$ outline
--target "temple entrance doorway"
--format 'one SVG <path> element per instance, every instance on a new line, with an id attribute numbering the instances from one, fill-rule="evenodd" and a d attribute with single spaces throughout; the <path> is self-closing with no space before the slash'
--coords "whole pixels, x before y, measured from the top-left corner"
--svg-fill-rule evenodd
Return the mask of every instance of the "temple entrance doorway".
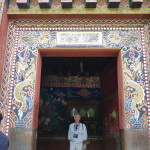
<path id="1" fill-rule="evenodd" d="M 39 112 L 38 119 L 37 150 L 69 150 L 69 143 L 67 139 L 68 130 L 69 124 L 73 122 L 73 116 L 77 111 L 82 116 L 81 122 L 87 125 L 88 135 L 88 139 L 86 143 L 87 150 L 105 150 L 109 149 L 113 150 L 117 150 L 121 149 L 120 147 L 119 118 L 118 81 L 118 75 L 117 67 L 118 59 L 111 54 L 114 57 L 88 57 L 54 57 L 42 57 L 41 82 L 40 89 Z"/>

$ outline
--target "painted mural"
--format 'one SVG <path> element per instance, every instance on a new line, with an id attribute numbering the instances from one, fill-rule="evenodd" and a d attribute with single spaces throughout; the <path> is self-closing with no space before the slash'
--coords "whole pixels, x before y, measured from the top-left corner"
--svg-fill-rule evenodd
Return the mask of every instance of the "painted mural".
<path id="1" fill-rule="evenodd" d="M 64 93 L 63 96 L 58 96 L 58 94 L 63 93 L 64 90 L 59 88 L 47 88 L 41 87 L 40 97 L 39 113 L 38 130 L 38 136 L 54 137 L 58 137 L 66 136 L 67 134 L 68 127 L 67 116 L 67 104 L 64 100 Z"/>
<path id="2" fill-rule="evenodd" d="M 62 87 L 45 87 L 41 86 L 44 87 L 40 90 L 45 89 L 46 89 L 54 94 L 53 95 L 55 94 L 56 99 L 57 98 L 59 97 L 66 100 L 70 100 L 74 99 L 75 100 L 101 100 L 101 89 L 99 88 L 78 88 Z"/>
<path id="3" fill-rule="evenodd" d="M 86 103 L 82 104 L 81 108 L 77 108 L 74 104 L 70 105 L 68 104 L 70 101 L 75 102 L 77 99 L 81 101 L 86 100 L 91 101 L 95 100 L 95 91 L 101 90 L 99 89 L 91 88 L 86 90 L 90 92 L 87 92 L 92 94 L 88 95 L 90 97 L 85 97 L 84 95 L 80 94 L 83 89 L 79 88 L 77 93 L 77 88 L 73 88 L 47 87 L 41 87 L 40 97 L 39 114 L 38 135 L 40 137 L 66 137 L 68 132 L 68 128 L 70 123 L 73 122 L 73 117 L 76 112 L 80 113 L 82 117 L 82 122 L 83 122 L 87 125 L 89 136 L 102 136 L 102 128 L 103 130 L 102 123 L 102 104 L 100 105 L 99 103 L 99 108 L 90 106 L 86 108 Z M 95 113 L 97 113 L 98 111 L 99 117 L 100 118 L 95 118 Z M 100 94 L 98 95 L 96 94 L 97 99 L 100 101 Z M 83 118 L 88 118 L 88 120 Z M 77 94 L 72 94 L 72 93 L 76 93 Z"/>
<path id="4" fill-rule="evenodd" d="M 145 125 L 145 120 L 147 117 L 147 109 L 146 98 L 144 92 L 145 86 L 144 81 L 145 81 L 142 62 L 143 60 L 142 45 L 140 44 L 141 38 L 139 38 L 140 36 L 140 32 L 130 31 L 118 31 L 116 32 L 110 32 L 109 35 L 107 31 L 106 35 L 107 33 L 108 35 L 106 43 L 110 43 L 110 47 L 122 47 L 123 63 L 123 70 L 125 97 L 125 107 L 126 117 L 130 119 L 128 123 L 127 121 L 127 126 L 131 126 L 134 128 L 141 128 L 141 125 Z M 120 37 L 124 37 L 121 40 Z M 128 38 L 131 37 L 133 38 Z"/>
<path id="5" fill-rule="evenodd" d="M 12 44 L 8 44 L 8 48 L 9 52 L 16 50 L 16 53 L 13 55 L 15 59 L 14 65 L 14 76 L 10 77 L 13 82 L 12 89 L 10 89 L 13 94 L 11 95 L 12 105 L 11 103 L 10 125 L 13 127 L 31 127 L 32 121 L 33 101 L 34 87 L 34 83 L 36 75 L 36 62 L 37 52 L 38 48 L 49 48 L 56 47 L 56 35 L 58 31 L 50 31 L 51 29 L 46 28 L 45 32 L 43 28 L 37 29 L 31 28 L 20 28 L 16 31 L 13 31 L 10 24 L 10 35 L 17 33 L 16 37 L 14 36 L 16 41 L 15 45 L 9 41 Z M 127 28 L 121 27 L 123 28 L 102 28 L 103 38 L 103 44 L 99 47 L 110 48 L 121 48 L 122 54 L 123 71 L 124 85 L 124 91 L 125 114 L 125 118 L 126 128 L 147 128 L 147 116 L 146 87 L 146 82 L 144 78 L 144 66 L 143 53 L 144 49 L 142 44 L 144 39 L 141 38 L 143 33 L 142 28 Z M 7 92 L 2 91 L 2 99 L 7 96 Z M 3 81 L 3 87 L 5 87 L 5 78 Z M 98 31 L 98 28 L 94 29 Z M 6 65 L 5 68 L 7 70 Z M 7 106 L 4 107 L 7 108 Z"/>

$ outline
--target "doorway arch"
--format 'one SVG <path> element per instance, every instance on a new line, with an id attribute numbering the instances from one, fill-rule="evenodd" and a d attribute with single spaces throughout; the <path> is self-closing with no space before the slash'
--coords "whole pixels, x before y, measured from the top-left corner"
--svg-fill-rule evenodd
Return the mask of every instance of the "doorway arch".
<path id="1" fill-rule="evenodd" d="M 122 68 L 122 64 L 121 49 L 119 48 L 112 49 L 102 48 L 40 48 L 42 49 L 38 49 L 37 62 L 36 76 L 35 85 L 34 101 L 33 122 L 33 128 L 38 128 L 38 115 L 39 109 L 38 111 L 39 106 L 40 86 L 41 76 L 42 58 L 43 57 L 116 57 L 117 59 L 117 67 L 118 85 L 118 96 L 119 114 L 119 129 L 123 129 L 124 127 L 124 104 L 123 85 Z M 34 144 L 34 148 L 36 147 Z M 36 143 L 35 141 L 34 143 Z"/>

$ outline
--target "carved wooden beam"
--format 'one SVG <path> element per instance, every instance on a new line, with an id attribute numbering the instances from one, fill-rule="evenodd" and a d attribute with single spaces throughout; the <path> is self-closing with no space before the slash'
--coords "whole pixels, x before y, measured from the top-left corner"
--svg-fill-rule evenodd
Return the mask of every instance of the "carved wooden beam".
<path id="1" fill-rule="evenodd" d="M 72 8 L 72 0 L 61 0 L 62 8 Z"/>
<path id="2" fill-rule="evenodd" d="M 30 0 L 16 0 L 17 4 L 19 8 L 30 8 Z"/>
<path id="3" fill-rule="evenodd" d="M 38 0 L 38 1 L 40 8 L 50 8 L 51 6 L 51 1 L 49 0 Z"/>
<path id="4" fill-rule="evenodd" d="M 129 0 L 129 4 L 131 8 L 140 8 L 143 2 L 143 0 Z"/>
<path id="5" fill-rule="evenodd" d="M 108 8 L 118 8 L 121 0 L 108 0 L 107 3 Z"/>
<path id="6" fill-rule="evenodd" d="M 88 8 L 96 8 L 97 0 L 85 0 L 85 7 Z"/>

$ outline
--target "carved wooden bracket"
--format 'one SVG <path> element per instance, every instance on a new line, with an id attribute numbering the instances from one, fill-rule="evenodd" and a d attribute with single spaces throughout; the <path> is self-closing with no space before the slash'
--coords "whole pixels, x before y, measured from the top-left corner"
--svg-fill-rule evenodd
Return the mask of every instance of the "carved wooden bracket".
<path id="1" fill-rule="evenodd" d="M 140 8 L 143 2 L 143 0 L 129 0 L 129 4 L 131 8 Z"/>
<path id="2" fill-rule="evenodd" d="M 38 0 L 38 1 L 40 8 L 50 8 L 51 6 L 51 0 Z"/>
<path id="3" fill-rule="evenodd" d="M 19 8 L 24 8 L 22 9 L 26 8 L 30 8 L 30 0 L 16 0 L 17 4 Z"/>
<path id="4" fill-rule="evenodd" d="M 120 1 L 122 0 L 108 0 L 107 4 L 108 8 L 118 8 L 120 4 Z"/>
<path id="5" fill-rule="evenodd" d="M 85 7 L 88 8 L 96 8 L 97 2 L 97 0 L 85 0 Z"/>
<path id="6" fill-rule="evenodd" d="M 61 0 L 62 8 L 72 8 L 72 0 Z"/>

